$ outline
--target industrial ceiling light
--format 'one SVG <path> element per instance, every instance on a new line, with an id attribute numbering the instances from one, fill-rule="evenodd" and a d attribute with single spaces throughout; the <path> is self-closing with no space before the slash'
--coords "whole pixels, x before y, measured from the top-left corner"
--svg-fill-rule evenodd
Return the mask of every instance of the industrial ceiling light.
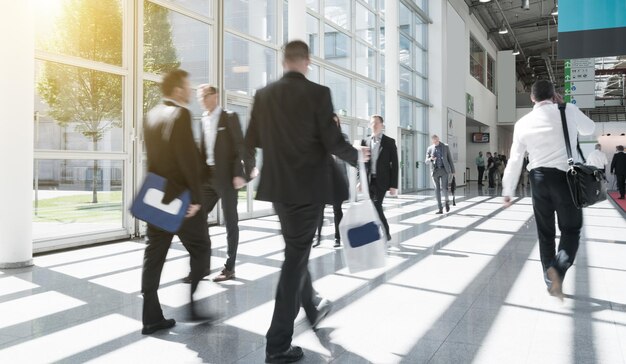
<path id="1" fill-rule="evenodd" d="M 492 1 L 490 0 L 478 0 L 482 3 L 486 3 Z"/>
<path id="2" fill-rule="evenodd" d="M 525 10 L 530 10 L 530 0 L 521 0 L 521 8 Z"/>
<path id="3" fill-rule="evenodd" d="M 517 49 L 519 48 L 515 48 L 512 54 L 515 56 L 519 55 L 520 53 L 521 52 Z"/>
<path id="4" fill-rule="evenodd" d="M 558 16 L 558 4 L 552 9 L 551 14 L 553 16 Z"/>
<path id="5" fill-rule="evenodd" d="M 504 22 L 503 21 L 502 25 L 499 30 L 499 34 L 506 34 L 508 33 L 508 29 L 506 27 Z"/>

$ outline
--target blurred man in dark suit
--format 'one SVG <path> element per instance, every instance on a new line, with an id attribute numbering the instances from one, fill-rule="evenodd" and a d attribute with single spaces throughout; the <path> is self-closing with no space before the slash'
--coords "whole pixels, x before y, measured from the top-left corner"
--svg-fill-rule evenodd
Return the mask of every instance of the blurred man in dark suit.
<path id="1" fill-rule="evenodd" d="M 397 148 L 394 139 L 389 137 L 384 134 L 384 119 L 379 115 L 373 115 L 370 120 L 370 126 L 372 133 L 368 138 L 361 141 L 361 145 L 369 147 L 371 151 L 371 161 L 365 164 L 369 183 L 369 188 L 370 196 L 385 228 L 387 240 L 391 240 L 391 237 L 388 223 L 384 213 L 382 203 L 388 190 L 392 196 L 397 195 L 398 180 L 398 161 Z"/>
<path id="2" fill-rule="evenodd" d="M 246 185 L 244 167 L 242 163 L 244 148 L 243 135 L 238 115 L 233 112 L 223 109 L 219 104 L 219 94 L 217 88 L 207 84 L 198 86 L 197 93 L 198 101 L 206 111 L 203 114 L 201 121 L 202 130 L 201 135 L 201 153 L 203 165 L 202 182 L 202 189 L 204 200 L 203 212 L 207 218 L 220 199 L 226 227 L 228 244 L 227 251 L 228 258 L 222 271 L 212 280 L 219 282 L 235 278 L 235 263 L 239 240 L 238 213 L 237 207 L 238 197 L 238 190 Z M 210 267 L 206 267 L 205 276 L 210 274 Z M 184 282 L 190 282 L 192 276 L 188 276 Z"/>
<path id="3" fill-rule="evenodd" d="M 616 175 L 617 186 L 620 194 L 620 197 L 617 199 L 624 199 L 626 190 L 626 155 L 624 152 L 624 146 L 618 144 L 617 148 L 617 153 L 613 157 L 610 168 L 611 172 Z"/>
<path id="4" fill-rule="evenodd" d="M 305 76 L 310 62 L 308 45 L 301 41 L 292 41 L 285 45 L 283 64 L 286 73 L 281 79 L 256 92 L 249 126 L 245 138 L 246 149 L 249 161 L 257 148 L 263 148 L 263 164 L 256 199 L 273 202 L 274 208 L 279 218 L 285 243 L 285 257 L 277 289 L 275 307 L 271 325 L 267 333 L 266 363 L 284 363 L 298 361 L 303 357 L 302 349 L 291 345 L 295 319 L 301 306 L 305 309 L 308 320 L 314 328 L 328 313 L 330 306 L 316 307 L 313 299 L 314 293 L 308 267 L 308 262 L 312 241 L 323 211 L 324 204 L 333 202 L 333 196 L 329 158 L 333 154 L 355 166 L 360 152 L 344 140 L 333 119 L 333 108 L 330 89 L 307 80 Z"/>
<path id="5" fill-rule="evenodd" d="M 167 205 L 184 191 L 189 190 L 191 194 L 191 204 L 188 209 L 185 220 L 177 234 L 190 255 L 191 275 L 191 301 L 190 310 L 192 319 L 202 319 L 197 313 L 193 300 L 193 295 L 208 263 L 206 261 L 210 247 L 207 222 L 201 210 L 202 197 L 200 183 L 201 167 L 200 154 L 193 137 L 190 111 L 186 108 L 192 94 L 187 72 L 182 70 L 174 70 L 164 76 L 162 84 L 163 102 L 149 111 L 145 122 L 144 131 L 147 156 L 148 171 L 163 177 L 168 181 L 162 202 Z M 175 319 L 164 319 L 157 292 L 159 286 L 161 272 L 174 234 L 162 230 L 148 223 L 147 232 L 147 245 L 145 250 L 142 277 L 143 311 L 143 327 L 142 334 L 150 334 L 158 330 L 170 328 L 175 325 Z"/>

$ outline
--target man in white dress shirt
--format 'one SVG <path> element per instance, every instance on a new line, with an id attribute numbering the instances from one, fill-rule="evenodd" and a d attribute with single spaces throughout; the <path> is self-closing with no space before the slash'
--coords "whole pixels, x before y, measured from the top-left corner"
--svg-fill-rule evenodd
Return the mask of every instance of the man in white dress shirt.
<path id="1" fill-rule="evenodd" d="M 595 150 L 588 155 L 586 162 L 587 165 L 593 166 L 605 172 L 605 168 L 608 163 L 608 160 L 604 152 L 601 151 L 601 144 L 595 144 Z"/>
<path id="2" fill-rule="evenodd" d="M 228 257 L 222 270 L 213 280 L 218 282 L 235 279 L 235 263 L 239 239 L 238 216 L 237 206 L 238 198 L 238 190 L 245 186 L 247 182 L 245 177 L 253 163 L 248 160 L 244 161 L 244 146 L 242 129 L 237 114 L 222 108 L 219 104 L 219 92 L 215 86 L 205 84 L 198 86 L 197 93 L 198 101 L 206 111 L 202 114 L 201 151 L 201 157 L 204 163 L 202 173 L 203 212 L 206 218 L 221 198 L 227 234 L 228 245 L 227 252 Z M 210 265 L 206 266 L 205 276 L 210 273 Z M 189 276 L 184 280 L 189 282 Z"/>
<path id="3" fill-rule="evenodd" d="M 554 101 L 562 102 L 560 95 L 556 94 L 553 85 L 547 80 L 538 80 L 532 87 L 531 99 L 535 104 L 532 112 L 521 118 L 515 125 L 510 157 L 503 178 L 503 194 L 505 207 L 509 207 L 517 186 L 525 152 L 529 152 L 529 161 L 528 165 L 534 213 L 538 234 L 541 259 L 545 280 L 550 294 L 562 298 L 562 282 L 567 270 L 573 263 L 578 249 L 583 219 L 582 210 L 576 208 L 570 195 L 566 179 L 566 172 L 568 168 L 566 148 L 559 107 Z M 571 148 L 576 151 L 577 134 L 588 135 L 593 134 L 595 123 L 585 115 L 573 104 L 567 104 L 565 111 Z M 558 218 L 558 224 L 561 234 L 558 248 L 555 252 L 555 211 Z"/>

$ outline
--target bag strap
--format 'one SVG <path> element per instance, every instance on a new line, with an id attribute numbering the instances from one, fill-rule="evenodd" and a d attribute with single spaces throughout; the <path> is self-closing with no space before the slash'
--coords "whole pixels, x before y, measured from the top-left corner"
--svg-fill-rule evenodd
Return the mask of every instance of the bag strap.
<path id="1" fill-rule="evenodd" d="M 565 113 L 566 105 L 565 103 L 559 103 L 558 107 L 560 111 L 562 125 L 564 137 L 566 148 L 568 158 L 567 162 L 570 167 L 574 165 L 574 160 L 573 160 L 571 148 L 569 134 L 568 130 L 566 117 Z"/>
<path id="2" fill-rule="evenodd" d="M 577 137 L 577 150 L 584 164 L 585 162 L 586 164 L 586 158 L 585 158 L 579 142 Z"/>
<path id="3" fill-rule="evenodd" d="M 365 166 L 365 162 L 363 162 L 360 157 L 356 168 L 354 167 L 350 167 L 349 175 L 350 193 L 350 204 L 354 204 L 357 200 L 358 192 L 356 189 L 357 179 L 359 177 L 359 181 L 361 188 L 361 192 L 364 196 L 364 200 L 370 200 L 371 198 L 369 192 L 369 185 Z M 358 168 L 358 176 L 357 178 L 357 173 L 356 172 Z"/>

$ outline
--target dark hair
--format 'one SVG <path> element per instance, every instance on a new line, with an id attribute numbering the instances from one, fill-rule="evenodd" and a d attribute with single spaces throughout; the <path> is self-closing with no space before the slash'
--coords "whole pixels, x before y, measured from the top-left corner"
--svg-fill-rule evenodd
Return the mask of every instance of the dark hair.
<path id="1" fill-rule="evenodd" d="M 180 88 L 184 87 L 184 81 L 189 75 L 189 73 L 181 69 L 176 69 L 164 74 L 161 85 L 161 90 L 164 96 L 170 96 L 173 92 L 175 88 L 180 87 Z"/>
<path id="2" fill-rule="evenodd" d="M 384 124 L 384 120 L 382 116 L 378 114 L 375 114 L 371 116 L 371 118 L 375 118 L 380 119 L 378 120 L 382 123 L 380 124 Z"/>
<path id="3" fill-rule="evenodd" d="M 624 149 L 624 146 L 622 145 L 618 145 L 617 148 L 618 151 L 622 151 L 623 153 Z"/>
<path id="4" fill-rule="evenodd" d="M 284 58 L 285 61 L 291 61 L 289 62 L 304 60 L 309 60 L 309 49 L 308 45 L 304 42 L 299 40 L 289 41 L 283 48 Z"/>
<path id="5" fill-rule="evenodd" d="M 550 100 L 554 97 L 555 91 L 553 84 L 547 80 L 537 80 L 532 86 L 532 96 L 536 102 L 540 102 L 546 100 Z"/>

